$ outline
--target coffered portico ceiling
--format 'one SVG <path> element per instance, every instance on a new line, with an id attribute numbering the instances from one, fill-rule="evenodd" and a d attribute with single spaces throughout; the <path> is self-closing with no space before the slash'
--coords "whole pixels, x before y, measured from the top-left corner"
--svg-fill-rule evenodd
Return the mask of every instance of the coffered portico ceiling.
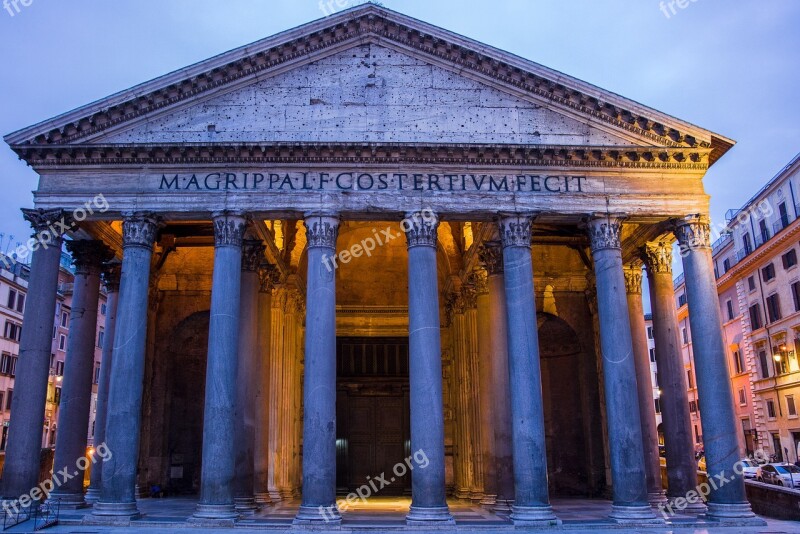
<path id="1" fill-rule="evenodd" d="M 285 194 L 279 209 L 309 209 L 325 201 L 324 196 L 372 183 L 375 194 L 362 208 L 380 210 L 394 205 L 378 198 L 381 192 L 413 196 L 415 191 L 462 193 L 450 208 L 466 213 L 479 211 L 474 194 L 491 193 L 492 176 L 503 205 L 515 204 L 522 192 L 612 196 L 624 193 L 634 173 L 649 184 L 630 191 L 648 195 L 640 210 L 663 214 L 704 209 L 707 203 L 701 180 L 707 168 L 733 146 L 733 141 L 548 68 L 384 8 L 369 3 L 239 48 L 6 136 L 5 141 L 42 176 L 35 202 L 44 207 L 101 183 L 129 209 L 148 206 L 157 200 L 164 209 L 185 210 L 183 192 L 223 191 L 235 197 L 250 189 Z M 688 197 L 668 208 L 660 199 L 677 192 Z M 135 180 L 137 199 L 122 197 Z M 557 198 L 540 206 L 545 211 L 557 206 Z M 362 184 L 355 183 L 360 173 L 369 173 Z"/>

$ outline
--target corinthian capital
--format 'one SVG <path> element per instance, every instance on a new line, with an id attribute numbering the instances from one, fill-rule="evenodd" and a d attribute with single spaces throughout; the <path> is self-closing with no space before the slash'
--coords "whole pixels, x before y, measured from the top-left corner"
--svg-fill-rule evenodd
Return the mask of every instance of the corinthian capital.
<path id="1" fill-rule="evenodd" d="M 501 215 L 498 222 L 498 227 L 503 246 L 504 248 L 513 247 L 519 247 L 530 248 L 533 216 L 524 214 L 512 214 L 510 215 Z"/>
<path id="2" fill-rule="evenodd" d="M 438 231 L 439 221 L 437 216 L 429 210 L 425 210 L 418 212 L 408 213 L 402 222 L 401 226 L 405 233 L 407 241 L 407 245 L 409 249 L 414 247 L 421 246 L 436 248 L 438 239 Z"/>
<path id="3" fill-rule="evenodd" d="M 60 238 L 69 230 L 74 226 L 74 220 L 69 213 L 61 209 L 38 209 L 21 209 L 23 216 L 31 225 L 33 229 L 33 237 L 43 241 L 43 234 L 47 234 L 52 239 L 56 239 Z"/>
<path id="4" fill-rule="evenodd" d="M 115 293 L 119 291 L 120 280 L 121 276 L 121 261 L 113 259 L 103 265 L 101 277 L 108 293 Z"/>
<path id="5" fill-rule="evenodd" d="M 489 275 L 503 274 L 503 258 L 502 243 L 498 241 L 487 241 L 478 251 L 479 258 Z"/>
<path id="6" fill-rule="evenodd" d="M 246 230 L 247 220 L 244 215 L 238 212 L 226 211 L 212 213 L 216 247 L 230 246 L 237 247 L 241 247 L 243 243 L 244 234 Z"/>
<path id="7" fill-rule="evenodd" d="M 606 249 L 617 249 L 621 248 L 621 230 L 624 217 L 613 215 L 602 215 L 592 217 L 587 223 L 586 228 L 590 238 L 592 253 Z"/>
<path id="8" fill-rule="evenodd" d="M 649 273 L 654 274 L 672 274 L 672 245 L 662 242 L 650 242 L 645 245 L 642 250 L 642 255 Z"/>
<path id="9" fill-rule="evenodd" d="M 626 291 L 627 294 L 634 294 L 641 295 L 642 291 L 642 281 L 643 277 L 642 270 L 640 265 L 628 265 L 623 270 L 625 279 Z"/>
<path id="10" fill-rule="evenodd" d="M 136 247 L 146 248 L 152 250 L 155 240 L 157 231 L 160 225 L 160 219 L 153 214 L 147 213 L 138 213 L 125 216 L 123 223 L 123 248 Z"/>
<path id="11" fill-rule="evenodd" d="M 66 247 L 72 256 L 74 265 L 76 270 L 76 274 L 80 275 L 99 274 L 104 263 L 113 257 L 113 253 L 102 241 L 92 240 L 76 240 L 66 242 Z"/>
<path id="12" fill-rule="evenodd" d="M 337 216 L 331 215 L 320 215 L 313 214 L 306 216 L 304 221 L 308 248 L 326 248 L 335 250 L 338 236 L 339 220 Z"/>
<path id="13" fill-rule="evenodd" d="M 486 270 L 480 268 L 476 268 L 470 273 L 469 278 L 469 283 L 474 287 L 477 294 L 480 295 L 485 295 L 489 293 L 488 280 L 488 274 Z"/>
<path id="14" fill-rule="evenodd" d="M 682 219 L 675 220 L 675 234 L 682 250 L 687 250 L 703 248 L 711 248 L 710 231 L 709 219 L 705 216 L 701 215 L 690 215 Z"/>
<path id="15" fill-rule="evenodd" d="M 260 292 L 265 293 L 272 291 L 272 290 L 280 280 L 280 272 L 276 266 L 264 261 L 262 261 L 259 267 Z"/>
<path id="16" fill-rule="evenodd" d="M 251 272 L 257 271 L 263 258 L 266 247 L 260 239 L 244 239 L 242 245 L 242 271 Z"/>

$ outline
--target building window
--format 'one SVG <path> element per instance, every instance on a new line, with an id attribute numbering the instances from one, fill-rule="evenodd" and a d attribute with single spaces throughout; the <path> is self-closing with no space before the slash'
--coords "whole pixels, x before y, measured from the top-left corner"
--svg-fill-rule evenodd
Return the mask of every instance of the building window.
<path id="1" fill-rule="evenodd" d="M 655 363 L 656 359 L 655 350 L 654 348 L 650 348 L 649 350 L 650 360 L 651 362 Z"/>
<path id="2" fill-rule="evenodd" d="M 16 290 L 12 289 L 9 290 L 7 305 L 8 308 L 13 309 L 15 308 L 16 298 L 17 294 Z"/>
<path id="3" fill-rule="evenodd" d="M 752 252 L 752 246 L 751 239 L 749 233 L 745 233 L 743 236 L 743 242 L 744 252 L 747 256 L 748 255 Z"/>
<path id="4" fill-rule="evenodd" d="M 755 304 L 750 306 L 749 310 L 751 329 L 753 331 L 760 329 L 762 326 L 762 320 L 761 315 L 760 308 L 759 304 Z"/>
<path id="5" fill-rule="evenodd" d="M 737 350 L 738 351 L 733 351 L 734 366 L 736 374 L 742 374 L 744 371 L 744 364 L 742 359 L 741 352 Z"/>
<path id="6" fill-rule="evenodd" d="M 761 378 L 770 378 L 769 365 L 769 360 L 765 349 L 760 349 L 758 354 L 761 374 Z"/>
<path id="7" fill-rule="evenodd" d="M 800 282 L 795 282 L 791 284 L 791 290 L 793 299 L 794 307 L 794 311 L 796 312 L 800 311 Z"/>
<path id="8" fill-rule="evenodd" d="M 729 271 L 731 266 L 730 264 L 730 260 L 731 259 L 727 258 L 723 260 L 723 274 L 728 272 Z"/>
<path id="9" fill-rule="evenodd" d="M 726 306 L 728 319 L 729 321 L 733 320 L 735 316 L 734 313 L 733 307 L 732 300 L 728 299 L 726 302 Z"/>
<path id="10" fill-rule="evenodd" d="M 659 398 L 655 398 L 654 401 L 655 412 L 656 414 L 660 414 L 661 412 L 660 404 L 660 400 Z"/>
<path id="11" fill-rule="evenodd" d="M 99 348 L 103 348 L 104 338 L 104 329 L 102 328 L 101 327 L 98 333 L 97 346 Z"/>
<path id="12" fill-rule="evenodd" d="M 786 395 L 787 410 L 789 417 L 797 417 L 797 413 L 796 408 L 794 397 L 793 395 Z"/>
<path id="13" fill-rule="evenodd" d="M 761 243 L 758 244 L 760 245 L 765 243 L 769 240 L 771 236 L 770 237 L 769 231 L 767 227 L 766 221 L 762 219 L 759 223 L 759 228 L 761 236 Z"/>
<path id="14" fill-rule="evenodd" d="M 61 387 L 57 387 L 55 388 L 54 399 L 54 404 L 59 405 L 60 405 L 61 393 L 62 389 Z"/>
<path id="15" fill-rule="evenodd" d="M 7 410 L 11 410 L 13 395 L 13 389 L 10 389 L 7 391 L 5 409 Z"/>
<path id="16" fill-rule="evenodd" d="M 754 292 L 756 288 L 754 276 L 750 276 L 747 280 L 748 284 L 748 290 L 752 292 L 753 290 Z"/>
<path id="17" fill-rule="evenodd" d="M 62 361 L 57 361 L 56 363 L 55 370 L 55 374 L 58 376 L 63 376 L 64 372 L 64 362 Z"/>
<path id="18" fill-rule="evenodd" d="M 68 314 L 65 310 L 61 315 L 61 324 L 60 322 L 61 327 L 62 327 L 66 328 L 68 324 Z"/>
<path id="19" fill-rule="evenodd" d="M 767 267 L 762 268 L 762 278 L 764 282 L 768 282 L 774 279 L 776 275 L 774 265 L 771 263 L 766 266 Z"/>
<path id="20" fill-rule="evenodd" d="M 59 350 L 64 351 L 65 351 L 66 347 L 66 337 L 64 334 L 60 334 L 59 337 Z"/>
<path id="21" fill-rule="evenodd" d="M 699 432 L 699 428 L 698 425 L 694 425 L 695 442 L 699 444 L 702 440 L 702 437 Z"/>
<path id="22" fill-rule="evenodd" d="M 769 322 L 772 323 L 777 321 L 781 319 L 782 317 L 780 306 L 779 296 L 777 293 L 767 297 L 766 302 Z"/>
<path id="23" fill-rule="evenodd" d="M 653 328 L 652 326 L 648 326 L 647 329 L 647 338 L 649 339 L 653 339 Z"/>
<path id="24" fill-rule="evenodd" d="M 739 401 L 739 405 L 741 406 L 745 406 L 747 405 L 746 394 L 745 389 L 741 387 L 738 391 Z"/>
<path id="25" fill-rule="evenodd" d="M 656 386 L 656 387 L 660 387 L 660 383 L 659 376 L 658 372 L 654 372 L 654 382 Z"/>
<path id="26" fill-rule="evenodd" d="M 0 357 L 0 375 L 8 376 L 12 376 L 12 355 L 4 351 Z"/>
<path id="27" fill-rule="evenodd" d="M 689 343 L 689 338 L 687 330 L 684 326 L 682 329 L 682 334 L 683 344 L 685 344 L 685 345 Z"/>
<path id="28" fill-rule="evenodd" d="M 697 405 L 697 401 L 693 400 L 689 402 L 689 408 L 691 413 L 696 413 L 698 410 Z"/>
<path id="29" fill-rule="evenodd" d="M 795 249 L 793 249 L 788 252 L 782 256 L 782 261 L 784 269 L 788 269 L 797 265 L 797 255 Z"/>
<path id="30" fill-rule="evenodd" d="M 683 293 L 679 295 L 678 300 L 678 305 L 679 307 L 683 306 L 687 304 L 687 298 L 685 293 Z"/>
<path id="31" fill-rule="evenodd" d="M 105 303 L 101 303 L 101 306 L 100 311 L 102 316 L 105 316 L 107 311 L 107 304 Z"/>
<path id="32" fill-rule="evenodd" d="M 694 389 L 695 385 L 694 384 L 693 375 L 691 370 L 687 370 L 687 380 L 688 388 L 690 389 Z"/>
<path id="33" fill-rule="evenodd" d="M 98 365 L 96 365 L 94 371 L 94 378 L 93 382 L 94 384 L 98 384 L 99 382 L 100 370 L 100 366 Z"/>
<path id="34" fill-rule="evenodd" d="M 21 334 L 21 330 L 22 326 L 16 323 L 7 320 L 5 324 L 4 337 L 18 342 L 20 341 Z"/>
<path id="35" fill-rule="evenodd" d="M 769 419 L 775 419 L 776 417 L 775 405 L 773 400 L 767 400 L 766 402 L 767 414 Z"/>
<path id="36" fill-rule="evenodd" d="M 4 405 L 3 403 L 5 392 L 1 391 L 0 392 L 0 411 L 4 411 Z"/>

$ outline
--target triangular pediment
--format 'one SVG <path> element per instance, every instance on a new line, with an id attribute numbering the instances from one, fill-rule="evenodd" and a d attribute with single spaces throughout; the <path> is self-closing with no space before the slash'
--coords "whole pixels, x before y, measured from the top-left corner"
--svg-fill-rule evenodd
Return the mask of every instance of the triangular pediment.
<path id="1" fill-rule="evenodd" d="M 733 145 L 733 141 L 566 75 L 379 6 L 366 4 L 263 40 L 175 72 L 7 136 L 6 140 L 19 154 L 30 147 L 103 144 L 236 142 L 241 143 L 289 142 L 464 143 L 604 147 L 618 146 L 679 148 L 688 147 L 709 151 L 711 164 Z"/>

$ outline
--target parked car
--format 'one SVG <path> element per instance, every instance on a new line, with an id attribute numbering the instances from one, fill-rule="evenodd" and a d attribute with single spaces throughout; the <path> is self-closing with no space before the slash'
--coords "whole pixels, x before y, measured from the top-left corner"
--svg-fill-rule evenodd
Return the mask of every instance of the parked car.
<path id="1" fill-rule="evenodd" d="M 800 468 L 794 465 L 777 463 L 772 463 L 761 466 L 758 470 L 757 480 L 764 483 L 776 485 L 789 488 L 800 488 Z"/>
<path id="2" fill-rule="evenodd" d="M 740 460 L 742 474 L 745 479 L 755 479 L 758 477 L 759 465 L 755 460 L 745 458 Z"/>

